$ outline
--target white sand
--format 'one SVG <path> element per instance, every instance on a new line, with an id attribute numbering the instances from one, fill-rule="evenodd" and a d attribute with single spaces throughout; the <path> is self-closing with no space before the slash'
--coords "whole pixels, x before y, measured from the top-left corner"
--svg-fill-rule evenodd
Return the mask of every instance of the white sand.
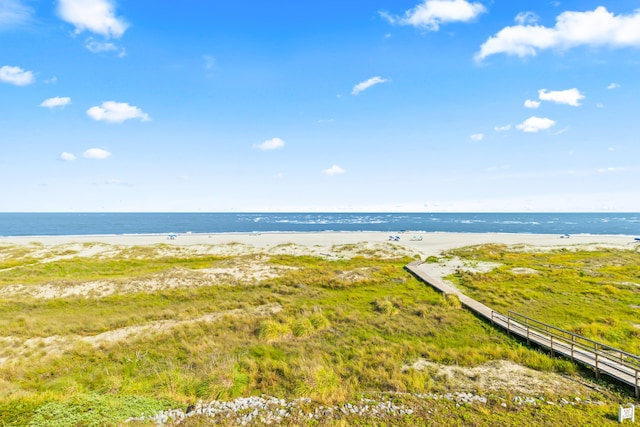
<path id="1" fill-rule="evenodd" d="M 290 253 L 331 253 L 334 246 L 357 244 L 373 245 L 373 247 L 392 247 L 403 248 L 412 253 L 418 253 L 425 257 L 433 255 L 438 256 L 443 250 L 472 245 L 491 243 L 499 243 L 509 245 L 526 245 L 542 249 L 557 247 L 595 246 L 600 247 L 636 248 L 640 246 L 632 236 L 612 235 L 574 235 L 569 238 L 563 238 L 559 235 L 480 233 L 411 233 L 393 234 L 401 237 L 399 241 L 389 242 L 390 233 L 382 232 L 316 232 L 314 233 L 254 233 L 238 234 L 234 233 L 212 234 L 181 234 L 172 240 L 166 235 L 121 235 L 99 236 L 56 236 L 0 238 L 0 244 L 12 244 L 25 245 L 36 243 L 49 247 L 98 243 L 119 246 L 142 246 L 162 244 L 188 248 L 224 246 L 226 254 L 233 243 L 240 244 L 237 253 L 265 250 L 270 252 L 275 248 L 287 245 Z M 85 247 L 80 255 L 89 255 L 96 248 Z M 411 240 L 420 235 L 422 240 Z"/>

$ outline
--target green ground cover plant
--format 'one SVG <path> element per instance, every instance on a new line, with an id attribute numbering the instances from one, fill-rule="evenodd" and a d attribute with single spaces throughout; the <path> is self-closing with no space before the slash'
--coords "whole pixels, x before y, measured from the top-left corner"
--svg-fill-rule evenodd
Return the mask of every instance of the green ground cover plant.
<path id="1" fill-rule="evenodd" d="M 412 367 L 417 360 L 471 368 L 495 360 L 508 360 L 534 369 L 581 378 L 579 369 L 572 363 L 529 348 L 462 309 L 458 300 L 445 298 L 404 270 L 409 257 L 332 259 L 311 256 L 265 255 L 246 257 L 248 265 L 259 259 L 273 266 L 286 267 L 278 276 L 256 280 L 212 281 L 194 288 L 178 288 L 95 297 L 89 295 L 63 298 L 5 297 L 0 300 L 0 425 L 117 425 L 129 417 L 172 407 L 183 407 L 196 401 L 267 395 L 291 399 L 304 396 L 325 405 L 388 393 L 424 393 L 452 391 L 450 380 L 432 370 Z M 109 257 L 72 257 L 0 271 L 0 286 L 28 283 L 32 286 L 52 282 L 60 284 L 147 277 L 179 269 L 192 270 L 215 267 L 239 258 L 191 254 L 169 257 L 159 248 L 133 248 Z M 579 421 L 599 417 L 603 424 L 609 421 L 603 414 L 615 412 L 618 394 L 600 390 L 589 397 L 606 402 L 601 406 L 586 407 L 583 412 L 569 407 L 507 409 L 499 405 L 457 409 L 456 416 L 446 417 L 447 402 L 430 403 L 414 416 L 396 420 L 397 424 L 431 425 L 423 420 L 431 417 L 436 425 L 540 425 L 526 423 L 535 410 L 547 426 L 566 417 Z M 141 330 L 118 339 L 98 341 L 83 340 L 109 332 L 128 331 Z M 348 425 L 388 425 L 375 420 L 353 418 Z M 630 298 L 622 286 L 617 298 Z M 557 398 L 555 389 L 548 389 L 548 399 Z M 208 425 L 206 420 L 192 420 L 193 425 Z M 471 385 L 480 394 L 487 390 Z M 508 400 L 509 389 L 501 392 Z"/>
<path id="2" fill-rule="evenodd" d="M 459 257 L 467 261 L 495 262 L 501 265 L 485 274 L 460 271 L 450 277 L 463 292 L 473 298 L 503 312 L 511 310 L 635 354 L 640 354 L 640 252 L 634 249 L 626 250 L 601 248 L 596 250 L 573 250 L 561 249 L 546 251 L 532 251 L 498 245 L 485 245 L 454 250 L 447 255 Z"/>

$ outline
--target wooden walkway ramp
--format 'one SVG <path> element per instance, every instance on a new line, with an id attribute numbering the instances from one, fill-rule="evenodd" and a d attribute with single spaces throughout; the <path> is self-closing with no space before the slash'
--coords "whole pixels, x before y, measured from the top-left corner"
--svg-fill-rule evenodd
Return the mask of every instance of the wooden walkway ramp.
<path id="1" fill-rule="evenodd" d="M 462 305 L 486 320 L 514 335 L 526 340 L 528 344 L 533 343 L 552 352 L 572 359 L 577 362 L 594 369 L 597 379 L 602 373 L 634 388 L 636 398 L 640 396 L 640 357 L 538 321 L 520 314 L 509 311 L 507 314 L 502 314 L 479 302 L 465 295 L 437 278 L 431 276 L 419 267 L 424 263 L 418 260 L 407 265 L 406 269 L 419 279 L 442 293 L 457 295 Z"/>

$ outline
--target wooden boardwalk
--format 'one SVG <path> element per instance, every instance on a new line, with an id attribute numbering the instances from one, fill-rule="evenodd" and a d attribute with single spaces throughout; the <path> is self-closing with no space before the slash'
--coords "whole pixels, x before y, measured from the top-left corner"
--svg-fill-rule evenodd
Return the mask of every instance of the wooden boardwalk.
<path id="1" fill-rule="evenodd" d="M 431 276 L 419 267 L 424 263 L 418 260 L 407 265 L 406 269 L 419 279 L 442 293 L 456 295 L 463 306 L 495 325 L 527 341 L 549 350 L 554 354 L 562 355 L 593 369 L 597 378 L 602 373 L 634 388 L 636 397 L 640 397 L 640 357 L 555 327 L 513 312 L 502 314 L 479 302 L 465 295 L 437 278 Z"/>

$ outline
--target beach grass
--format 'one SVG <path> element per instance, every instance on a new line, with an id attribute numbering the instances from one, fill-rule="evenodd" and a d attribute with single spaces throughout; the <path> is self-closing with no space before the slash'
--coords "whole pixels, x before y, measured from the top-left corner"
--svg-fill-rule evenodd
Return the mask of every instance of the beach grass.
<path id="1" fill-rule="evenodd" d="M 389 392 L 408 402 L 420 393 L 445 393 L 460 389 L 461 383 L 433 369 L 419 369 L 416 362 L 424 360 L 443 366 L 478 367 L 491 361 L 505 360 L 543 372 L 558 373 L 583 381 L 584 372 L 571 362 L 528 347 L 461 309 L 459 301 L 442 296 L 403 269 L 413 259 L 403 256 L 384 258 L 361 256 L 332 259 L 316 256 L 252 255 L 240 260 L 247 266 L 259 261 L 279 269 L 279 274 L 257 280 L 248 275 L 224 280 L 202 279 L 193 287 L 163 288 L 98 296 L 87 295 L 56 298 L 39 298 L 24 295 L 6 296 L 0 301 L 0 329 L 5 340 L 0 358 L 0 425 L 117 425 L 128 418 L 170 407 L 183 407 L 196 401 L 267 395 L 290 399 L 306 396 L 319 405 L 338 404 Z M 41 262 L 27 251 L 19 255 L 26 262 L 0 271 L 0 286 L 23 284 L 29 286 L 52 285 L 62 287 L 97 281 L 126 282 L 168 274 L 192 272 L 227 264 L 239 265 L 239 258 L 188 253 L 169 257 L 163 247 L 134 247 L 105 256 L 80 257 L 67 252 L 64 258 Z M 416 415 L 393 421 L 397 424 L 428 425 L 419 414 L 439 425 L 526 425 L 533 413 L 552 424 L 566 419 L 610 422 L 605 413 L 613 413 L 620 395 L 609 387 L 596 386 L 592 389 L 581 389 L 582 397 L 604 402 L 601 406 L 585 406 L 581 411 L 569 406 L 526 408 L 503 407 L 498 399 L 485 407 L 450 408 L 447 402 L 416 403 Z M 511 390 L 484 389 L 471 378 L 464 382 L 466 389 L 509 401 Z M 579 392 L 550 386 L 542 393 L 547 400 L 574 396 Z M 350 425 L 387 425 L 380 420 L 355 418 L 344 421 Z M 456 255 L 480 260 L 482 251 L 475 248 Z M 459 284 L 476 293 L 463 274 L 458 275 Z M 632 301 L 626 290 L 621 286 L 616 298 Z M 591 322 L 598 322 L 602 315 L 593 309 Z M 523 298 L 514 289 L 504 297 Z M 193 420 L 191 425 L 206 425 L 206 420 Z M 607 313 L 622 324 L 623 316 Z"/>
<path id="2" fill-rule="evenodd" d="M 450 252 L 448 256 L 457 256 L 468 262 L 486 262 L 499 263 L 497 267 L 487 272 L 459 271 L 449 278 L 467 295 L 502 312 L 510 310 L 603 343 L 640 355 L 640 252 L 634 249 L 625 250 L 601 248 L 596 250 L 562 249 L 543 251 L 534 251 L 497 245 L 484 245 L 458 249 Z"/>

